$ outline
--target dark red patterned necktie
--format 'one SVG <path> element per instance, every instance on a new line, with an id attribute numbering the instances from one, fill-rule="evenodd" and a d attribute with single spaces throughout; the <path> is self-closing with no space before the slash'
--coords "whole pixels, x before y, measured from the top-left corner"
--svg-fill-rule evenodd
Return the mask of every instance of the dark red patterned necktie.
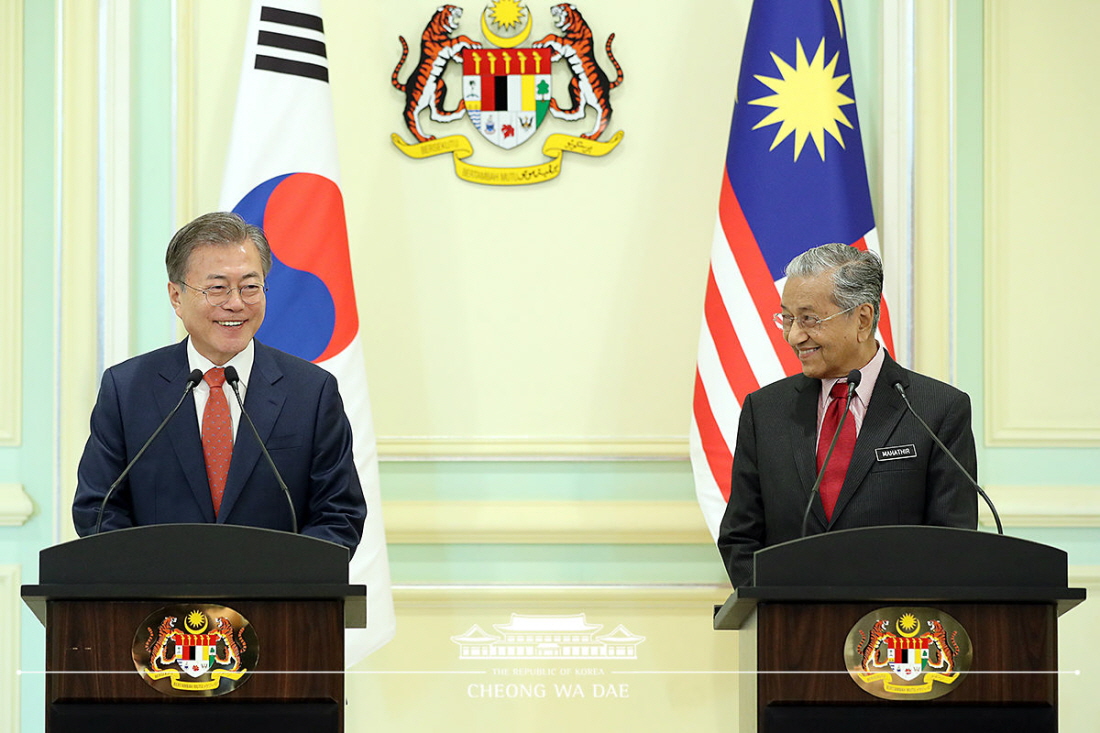
<path id="1" fill-rule="evenodd" d="M 202 420 L 202 442 L 207 474 L 215 515 L 219 512 L 224 492 L 233 449 L 232 428 L 229 406 L 222 387 L 225 381 L 224 368 L 216 367 L 205 373 L 204 378 L 210 389 Z"/>
<path id="2" fill-rule="evenodd" d="M 853 453 L 856 440 L 855 416 L 848 414 L 820 486 L 820 495 L 826 518 L 830 520 L 842 487 Z M 820 433 L 817 454 L 817 469 L 820 469 L 844 411 L 847 398 L 847 382 L 837 381 L 829 392 L 832 399 L 826 410 Z"/>

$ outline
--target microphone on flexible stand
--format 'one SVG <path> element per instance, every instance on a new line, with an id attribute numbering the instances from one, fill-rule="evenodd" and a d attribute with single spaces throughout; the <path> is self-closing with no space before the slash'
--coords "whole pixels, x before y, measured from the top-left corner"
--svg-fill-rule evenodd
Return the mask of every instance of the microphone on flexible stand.
<path id="1" fill-rule="evenodd" d="M 801 536 L 806 538 L 808 520 L 813 503 L 819 497 L 819 488 L 850 409 L 852 395 L 862 379 L 861 371 L 853 369 L 847 376 L 847 394 L 845 408 L 821 466 L 811 490 L 809 500 L 804 511 Z"/>
<path id="2" fill-rule="evenodd" d="M 203 371 L 194 368 L 189 374 L 186 382 L 184 391 L 177 403 L 143 445 L 133 459 L 128 463 L 115 481 L 110 485 L 98 509 L 94 534 L 100 533 L 104 510 L 109 499 L 117 487 L 128 474 L 133 467 L 180 408 L 184 400 L 203 379 Z"/>
<path id="3" fill-rule="evenodd" d="M 966 469 L 914 409 L 908 399 L 900 380 L 893 383 L 893 387 L 900 395 L 909 411 L 927 432 L 936 444 L 962 472 L 974 487 L 990 509 L 993 515 L 997 528 L 998 534 L 1004 535 L 1001 521 L 996 509 L 988 495 Z"/>
<path id="4" fill-rule="evenodd" d="M 298 522 L 292 499 L 289 490 L 251 418 L 246 411 L 238 389 L 239 377 L 236 369 L 232 366 L 227 366 L 224 371 L 226 380 L 233 392 L 242 414 L 249 426 L 258 443 L 267 462 L 272 469 L 278 484 L 284 494 L 287 501 L 292 522 L 292 530 L 294 534 L 298 534 Z"/>

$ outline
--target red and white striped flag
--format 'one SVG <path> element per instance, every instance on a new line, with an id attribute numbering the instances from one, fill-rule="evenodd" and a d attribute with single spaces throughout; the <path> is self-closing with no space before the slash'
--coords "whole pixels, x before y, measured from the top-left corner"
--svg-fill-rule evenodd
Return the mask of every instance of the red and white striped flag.
<path id="1" fill-rule="evenodd" d="M 785 265 L 798 254 L 821 244 L 839 242 L 879 251 L 852 82 L 843 14 L 839 0 L 756 0 L 750 15 L 728 147 L 707 285 L 695 384 L 690 447 L 697 496 L 711 534 L 716 537 L 729 498 L 735 438 L 741 406 L 747 393 L 800 370 L 799 362 L 771 318 L 779 310 Z M 888 350 L 893 350 L 889 318 L 883 303 L 878 335 Z"/>
<path id="2" fill-rule="evenodd" d="M 249 20 L 244 61 L 220 204 L 265 230 L 272 250 L 273 268 L 267 279 L 282 295 L 268 302 L 265 320 L 256 337 L 265 343 L 315 363 L 337 376 L 346 412 L 353 428 L 355 460 L 368 509 L 363 538 L 350 564 L 350 582 L 368 585 L 367 630 L 348 630 L 345 659 L 348 667 L 393 638 L 396 627 L 381 504 L 377 450 L 359 330 L 338 161 L 325 36 L 319 0 L 254 0 Z"/>

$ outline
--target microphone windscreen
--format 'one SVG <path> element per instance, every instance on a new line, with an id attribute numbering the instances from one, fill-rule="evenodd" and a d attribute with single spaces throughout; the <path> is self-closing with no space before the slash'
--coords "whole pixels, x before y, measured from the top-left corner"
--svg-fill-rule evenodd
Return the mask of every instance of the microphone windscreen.
<path id="1" fill-rule="evenodd" d="M 853 369 L 848 373 L 847 378 L 847 382 L 851 387 L 855 387 L 859 385 L 861 381 L 862 376 L 861 372 L 857 369 Z"/>
<path id="2" fill-rule="evenodd" d="M 193 389 L 199 382 L 203 381 L 204 375 L 202 371 L 196 368 L 190 372 L 187 380 L 186 387 L 188 389 Z"/>
<path id="3" fill-rule="evenodd" d="M 224 370 L 225 378 L 227 382 L 231 385 L 235 385 L 239 380 L 238 374 L 236 369 L 232 366 L 227 366 Z"/>

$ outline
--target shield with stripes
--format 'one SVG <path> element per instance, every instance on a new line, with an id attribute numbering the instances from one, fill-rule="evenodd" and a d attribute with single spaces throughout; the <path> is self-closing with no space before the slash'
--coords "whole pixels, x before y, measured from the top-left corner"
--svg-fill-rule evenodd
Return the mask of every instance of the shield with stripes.
<path id="1" fill-rule="evenodd" d="M 551 48 L 511 48 L 507 49 L 470 49 L 463 54 L 463 94 L 468 117 L 487 140 L 504 149 L 512 149 L 531 138 L 546 116 L 551 101 Z"/>
<path id="2" fill-rule="evenodd" d="M 172 638 L 175 642 L 177 651 L 177 664 L 184 673 L 195 678 L 200 677 L 208 672 L 216 660 L 217 637 L 212 634 L 184 634 L 178 633 Z"/>

